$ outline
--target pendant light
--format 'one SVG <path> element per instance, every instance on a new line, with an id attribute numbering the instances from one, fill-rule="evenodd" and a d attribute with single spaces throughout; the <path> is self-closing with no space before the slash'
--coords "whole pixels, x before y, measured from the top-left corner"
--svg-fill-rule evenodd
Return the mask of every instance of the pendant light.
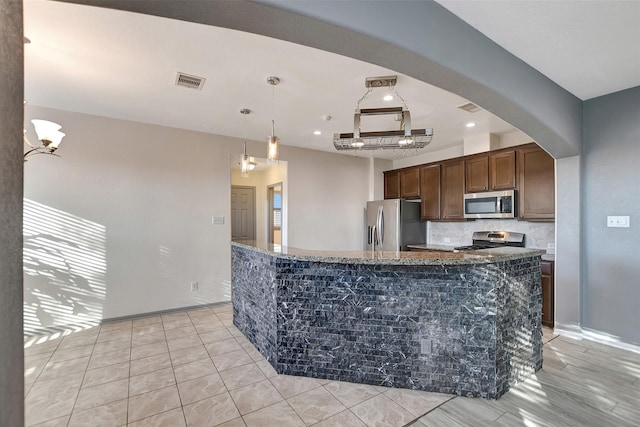
<path id="1" fill-rule="evenodd" d="M 280 78 L 273 76 L 267 78 L 267 83 L 272 86 L 272 103 L 273 101 L 272 109 L 273 107 L 272 116 L 272 130 L 271 134 L 267 139 L 267 159 L 269 164 L 277 164 L 278 160 L 279 150 L 279 140 L 275 133 L 275 86 L 280 83 Z"/>
<path id="2" fill-rule="evenodd" d="M 397 82 L 397 76 L 385 76 L 381 77 L 369 77 L 365 79 L 366 92 L 357 103 L 354 118 L 354 133 L 346 133 L 334 134 L 334 147 L 338 150 L 369 150 L 386 149 L 415 150 L 423 148 L 431 142 L 434 133 L 432 128 L 420 129 L 413 129 L 411 123 L 411 116 L 405 101 L 394 88 Z M 404 106 L 360 109 L 360 105 L 375 88 L 388 87 L 393 90 L 396 98 L 402 102 Z M 361 116 L 372 116 L 375 115 L 393 115 L 399 118 L 401 129 L 397 130 L 362 132 L 360 128 Z"/>
<path id="3" fill-rule="evenodd" d="M 251 110 L 245 108 L 240 111 L 244 118 L 244 137 L 243 144 L 244 148 L 243 153 L 241 160 L 241 178 L 249 178 L 249 171 L 254 169 L 256 165 L 252 158 L 247 155 L 246 144 L 246 128 L 247 130 L 246 122 L 246 118 L 251 112 Z"/>

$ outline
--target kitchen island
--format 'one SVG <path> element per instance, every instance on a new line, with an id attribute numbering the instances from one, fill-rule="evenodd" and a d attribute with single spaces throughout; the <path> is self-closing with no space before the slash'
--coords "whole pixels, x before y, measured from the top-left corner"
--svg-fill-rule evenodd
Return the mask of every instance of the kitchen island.
<path id="1" fill-rule="evenodd" d="M 245 242 L 232 242 L 232 294 L 234 323 L 266 358 L 278 373 L 455 394 L 473 397 L 499 398 L 513 384 L 528 377 L 542 367 L 540 257 L 545 251 L 522 248 L 500 248 L 460 253 L 440 251 L 418 252 L 313 251 Z"/>

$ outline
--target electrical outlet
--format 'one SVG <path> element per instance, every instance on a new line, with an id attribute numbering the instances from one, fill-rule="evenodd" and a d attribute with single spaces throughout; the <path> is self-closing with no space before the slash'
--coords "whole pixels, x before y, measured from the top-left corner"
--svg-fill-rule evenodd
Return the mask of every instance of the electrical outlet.
<path id="1" fill-rule="evenodd" d="M 607 227 L 615 227 L 626 228 L 630 227 L 630 217 L 628 216 L 607 216 Z"/>
<path id="2" fill-rule="evenodd" d="M 452 240 L 448 237 L 446 237 L 442 240 L 444 240 L 444 243 L 450 243 L 451 241 Z"/>
<path id="3" fill-rule="evenodd" d="M 193 292 L 198 291 L 198 282 L 196 281 L 192 281 L 191 284 L 191 291 Z"/>

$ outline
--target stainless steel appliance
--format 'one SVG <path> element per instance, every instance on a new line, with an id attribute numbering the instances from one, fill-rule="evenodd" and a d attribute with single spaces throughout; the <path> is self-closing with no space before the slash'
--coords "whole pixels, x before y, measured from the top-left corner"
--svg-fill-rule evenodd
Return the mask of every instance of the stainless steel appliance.
<path id="1" fill-rule="evenodd" d="M 407 244 L 424 244 L 426 240 L 426 222 L 420 221 L 420 202 L 400 199 L 389 199 L 385 200 L 367 202 L 367 250 L 373 250 L 394 251 L 407 250 Z"/>
<path id="2" fill-rule="evenodd" d="M 489 218 L 516 218 L 516 195 L 515 190 L 508 190 L 506 191 L 487 192 L 475 193 L 468 193 L 464 195 L 464 217 L 472 219 Z"/>
<path id="3" fill-rule="evenodd" d="M 455 247 L 454 249 L 459 251 L 484 249 L 509 246 L 514 247 L 525 247 L 525 234 L 516 232 L 498 231 L 481 231 L 479 232 L 474 232 L 472 238 L 472 245 Z"/>

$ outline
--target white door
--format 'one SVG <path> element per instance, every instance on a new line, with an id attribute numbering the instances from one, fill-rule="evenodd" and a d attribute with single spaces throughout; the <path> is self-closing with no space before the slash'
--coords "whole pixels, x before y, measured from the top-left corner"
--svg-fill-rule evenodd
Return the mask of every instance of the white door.
<path id="1" fill-rule="evenodd" d="M 232 186 L 231 193 L 231 218 L 232 240 L 255 240 L 255 232 L 256 228 L 255 217 L 255 187 Z"/>

